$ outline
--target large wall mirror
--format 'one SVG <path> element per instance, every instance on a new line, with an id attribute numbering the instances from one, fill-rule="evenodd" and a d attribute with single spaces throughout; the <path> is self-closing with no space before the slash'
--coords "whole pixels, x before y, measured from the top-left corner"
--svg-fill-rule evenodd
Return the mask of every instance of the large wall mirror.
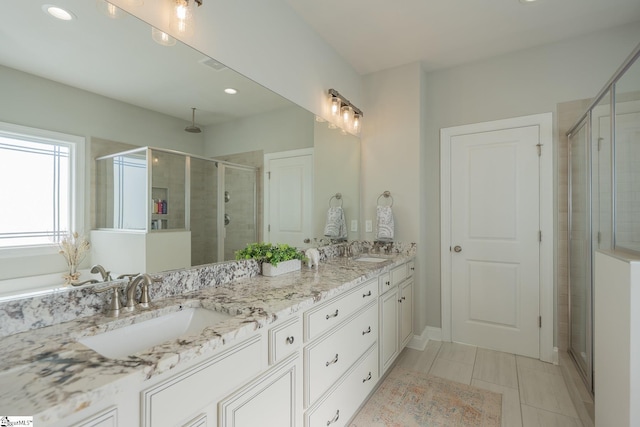
<path id="1" fill-rule="evenodd" d="M 56 20 L 44 11 L 44 2 L 19 1 L 7 3 L 0 18 L 0 85 L 2 92 L 0 107 L 0 122 L 82 136 L 86 139 L 84 191 L 77 198 L 85 210 L 83 232 L 96 228 L 99 215 L 96 211 L 96 158 L 145 146 L 191 154 L 199 161 L 215 158 L 228 163 L 257 168 L 257 228 L 259 238 L 266 226 L 263 222 L 262 171 L 264 155 L 313 148 L 313 235 L 308 237 L 322 238 L 325 216 L 332 195 L 341 192 L 351 240 L 358 237 L 357 225 L 351 222 L 359 218 L 360 141 L 357 137 L 329 129 L 326 123 L 317 122 L 313 114 L 250 80 L 179 41 L 170 46 L 161 45 L 152 38 L 153 28 L 121 10 L 119 19 L 113 19 L 99 10 L 99 2 L 83 0 L 64 0 L 59 4 L 73 13 L 74 19 L 69 21 Z M 7 262 L 0 270 L 0 281 L 43 273 L 27 262 Z M 184 132 L 192 123 L 192 107 L 196 107 L 195 124 L 203 131 L 199 133 Z M 50 269 L 59 262 L 57 253 L 47 263 Z M 229 171 L 228 181 L 244 180 Z M 236 89 L 236 95 L 224 93 L 227 88 Z M 196 165 L 205 171 L 208 164 Z M 100 263 L 101 259 L 92 259 L 89 263 Z M 207 261 L 199 255 L 194 259 Z"/>

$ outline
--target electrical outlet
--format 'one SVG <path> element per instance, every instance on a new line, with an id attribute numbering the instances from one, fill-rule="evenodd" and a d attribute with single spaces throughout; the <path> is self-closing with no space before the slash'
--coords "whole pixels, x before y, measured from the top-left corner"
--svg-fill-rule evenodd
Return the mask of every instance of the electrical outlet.
<path id="1" fill-rule="evenodd" d="M 372 232 L 372 220 L 366 220 L 365 225 L 365 231 L 368 232 Z"/>
<path id="2" fill-rule="evenodd" d="M 358 221 L 354 219 L 352 220 L 351 221 L 351 232 L 357 232 L 358 230 Z"/>

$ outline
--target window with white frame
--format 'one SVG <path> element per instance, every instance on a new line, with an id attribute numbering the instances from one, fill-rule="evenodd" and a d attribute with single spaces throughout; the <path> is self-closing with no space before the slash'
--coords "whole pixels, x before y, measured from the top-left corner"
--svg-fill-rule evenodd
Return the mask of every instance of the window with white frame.
<path id="1" fill-rule="evenodd" d="M 83 139 L 73 136 L 3 123 L 0 124 L 0 249 L 8 248 L 29 247 L 55 244 L 74 228 L 74 162 L 78 142 Z"/>

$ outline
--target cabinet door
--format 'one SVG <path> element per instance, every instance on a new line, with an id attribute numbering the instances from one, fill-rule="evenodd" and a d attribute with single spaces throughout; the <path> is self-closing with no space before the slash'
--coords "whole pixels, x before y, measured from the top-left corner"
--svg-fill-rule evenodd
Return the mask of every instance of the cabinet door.
<path id="1" fill-rule="evenodd" d="M 294 427 L 299 424 L 298 419 L 301 415 L 297 403 L 297 395 L 300 391 L 299 382 L 301 378 L 300 371 L 300 355 L 295 354 L 240 389 L 219 403 L 219 427 L 246 427 L 265 426 Z"/>
<path id="2" fill-rule="evenodd" d="M 396 288 L 382 295 L 379 302 L 380 335 L 379 339 L 380 351 L 380 375 L 381 377 L 395 359 L 398 354 L 398 346 L 399 342 L 398 335 L 399 330 L 398 319 L 399 313 L 398 292 Z"/>
<path id="3" fill-rule="evenodd" d="M 413 280 L 411 279 L 400 285 L 399 289 L 400 315 L 400 351 L 406 346 L 413 336 L 413 290 Z"/>

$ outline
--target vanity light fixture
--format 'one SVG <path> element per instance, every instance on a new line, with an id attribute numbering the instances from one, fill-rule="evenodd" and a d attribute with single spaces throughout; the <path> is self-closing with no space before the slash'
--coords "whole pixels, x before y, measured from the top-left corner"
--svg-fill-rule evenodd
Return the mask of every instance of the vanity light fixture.
<path id="1" fill-rule="evenodd" d="M 49 15 L 57 19 L 65 21 L 70 21 L 75 19 L 75 15 L 69 11 L 57 6 L 50 4 L 46 4 L 42 6 L 42 10 Z"/>
<path id="2" fill-rule="evenodd" d="M 227 88 L 223 90 L 226 94 L 233 95 L 237 94 L 239 92 L 236 89 L 232 88 Z"/>
<path id="3" fill-rule="evenodd" d="M 354 105 L 347 99 L 334 89 L 329 89 L 328 93 L 329 111 L 331 119 L 329 127 L 332 128 L 340 127 L 343 131 L 358 135 L 361 129 L 363 113 L 359 108 Z"/>
<path id="4" fill-rule="evenodd" d="M 152 39 L 157 43 L 163 46 L 174 46 L 176 43 L 176 39 L 172 37 L 166 33 L 154 27 L 151 28 L 152 35 Z"/>

